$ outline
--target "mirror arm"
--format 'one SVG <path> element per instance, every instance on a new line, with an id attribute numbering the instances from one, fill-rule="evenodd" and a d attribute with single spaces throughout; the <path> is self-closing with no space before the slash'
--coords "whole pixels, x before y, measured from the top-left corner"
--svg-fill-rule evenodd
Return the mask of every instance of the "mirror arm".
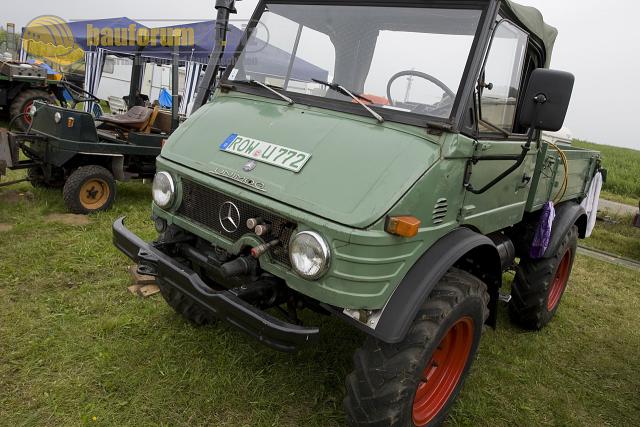
<path id="1" fill-rule="evenodd" d="M 521 154 L 517 156 L 487 156 L 479 157 L 474 155 L 467 163 L 465 174 L 464 185 L 465 189 L 470 192 L 477 195 L 485 193 L 507 177 L 521 166 L 530 150 L 533 142 L 537 135 L 537 130 L 535 126 L 538 114 L 538 108 L 536 108 L 528 134 L 527 142 L 523 145 Z M 497 161 L 500 160 L 514 160 L 517 162 L 489 183 L 480 189 L 475 189 L 470 182 L 473 165 L 480 161 Z M 534 98 L 534 101 L 538 106 L 545 103 L 548 99 L 542 93 Z"/>

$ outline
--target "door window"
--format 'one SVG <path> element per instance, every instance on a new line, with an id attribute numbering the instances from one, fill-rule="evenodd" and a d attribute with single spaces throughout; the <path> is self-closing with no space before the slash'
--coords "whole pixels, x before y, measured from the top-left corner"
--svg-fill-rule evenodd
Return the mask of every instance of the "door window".
<path id="1" fill-rule="evenodd" d="M 480 131 L 494 132 L 499 130 L 509 134 L 513 130 L 524 60 L 527 51 L 528 35 L 509 21 L 502 21 L 496 29 L 493 40 L 479 84 L 480 96 Z"/>

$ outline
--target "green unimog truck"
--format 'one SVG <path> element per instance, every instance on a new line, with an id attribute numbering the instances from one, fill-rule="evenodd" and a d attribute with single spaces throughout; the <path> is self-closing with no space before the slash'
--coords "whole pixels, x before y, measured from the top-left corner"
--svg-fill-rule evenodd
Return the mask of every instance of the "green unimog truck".
<path id="1" fill-rule="evenodd" d="M 261 0 L 234 59 L 215 86 L 210 85 L 223 57 L 225 19 L 234 11 L 233 0 L 218 0 L 218 45 L 198 96 L 206 101 L 169 139 L 157 160 L 157 173 L 153 186 L 153 217 L 159 237 L 147 244 L 125 227 L 122 217 L 114 223 L 114 244 L 138 264 L 140 273 L 155 275 L 165 301 L 183 316 L 199 325 L 225 320 L 272 348 L 289 352 L 312 341 L 321 331 L 312 325 L 303 325 L 298 315 L 303 308 L 338 317 L 367 336 L 354 358 L 354 371 L 347 377 L 345 405 L 348 424 L 360 426 L 428 426 L 441 424 L 461 388 L 476 353 L 484 325 L 495 326 L 499 300 L 507 301 L 512 320 L 526 329 L 537 330 L 547 325 L 555 314 L 569 280 L 579 237 L 584 237 L 587 217 L 580 203 L 601 166 L 599 153 L 540 142 L 540 132 L 562 127 L 573 86 L 573 75 L 548 69 L 557 30 L 544 23 L 539 11 L 504 0 L 319 1 Z M 266 48 L 289 60 L 285 67 L 254 58 L 255 51 Z M 516 270 L 510 296 L 503 292 L 503 271 Z"/>

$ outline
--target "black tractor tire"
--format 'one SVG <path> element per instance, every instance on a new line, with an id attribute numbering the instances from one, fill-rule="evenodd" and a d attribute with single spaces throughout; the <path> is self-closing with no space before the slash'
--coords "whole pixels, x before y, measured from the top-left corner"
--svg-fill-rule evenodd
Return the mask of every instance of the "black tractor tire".
<path id="1" fill-rule="evenodd" d="M 397 344 L 390 344 L 368 337 L 363 346 L 354 353 L 354 370 L 346 379 L 347 396 L 344 401 L 348 424 L 352 426 L 391 426 L 395 427 L 418 426 L 437 426 L 443 422 L 460 391 L 475 357 L 484 325 L 489 313 L 488 305 L 490 300 L 486 284 L 471 274 L 458 269 L 451 269 L 440 281 L 426 300 L 403 341 Z"/>
<path id="2" fill-rule="evenodd" d="M 36 166 L 28 169 L 27 172 L 27 179 L 34 188 L 61 189 L 64 185 L 64 181 L 58 180 L 50 181 L 46 181 L 44 173 L 40 166 Z"/>
<path id="3" fill-rule="evenodd" d="M 55 104 L 56 102 L 55 98 L 51 94 L 44 90 L 36 89 L 29 89 L 22 92 L 15 97 L 11 103 L 10 110 L 10 116 L 11 120 L 15 119 L 14 125 L 18 130 L 25 131 L 29 128 L 31 122 L 31 118 L 24 115 L 26 113 L 34 101 L 39 100 L 51 104 Z"/>
<path id="4" fill-rule="evenodd" d="M 213 324 L 217 320 L 213 314 L 194 299 L 168 284 L 160 277 L 156 277 L 156 282 L 160 290 L 162 296 L 169 306 L 177 313 L 191 322 L 199 326 L 203 326 Z"/>
<path id="5" fill-rule="evenodd" d="M 524 329 L 536 331 L 540 330 L 548 324 L 556 314 L 562 297 L 565 291 L 572 269 L 576 254 L 578 238 L 578 230 L 577 226 L 572 226 L 563 238 L 554 254 L 548 258 L 536 259 L 522 258 L 516 270 L 516 276 L 512 285 L 511 298 L 509 305 L 509 314 L 512 321 Z"/>
<path id="6" fill-rule="evenodd" d="M 27 170 L 26 178 L 34 188 L 46 188 L 45 179 L 42 169 L 38 166 L 32 167 Z"/>
<path id="7" fill-rule="evenodd" d="M 115 200 L 117 188 L 115 180 L 112 173 L 104 167 L 95 165 L 90 165 L 78 168 L 70 175 L 63 187 L 63 199 L 68 209 L 72 212 L 78 214 L 88 214 L 101 211 L 105 211 L 109 209 Z"/>

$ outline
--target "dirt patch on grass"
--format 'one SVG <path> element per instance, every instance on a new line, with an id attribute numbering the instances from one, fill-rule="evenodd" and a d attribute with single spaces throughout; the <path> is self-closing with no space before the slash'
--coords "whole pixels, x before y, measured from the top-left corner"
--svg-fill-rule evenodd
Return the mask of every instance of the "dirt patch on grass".
<path id="1" fill-rule="evenodd" d="M 87 216 L 83 215 L 69 214 L 50 214 L 45 217 L 45 221 L 49 223 L 53 222 L 60 223 L 65 225 L 78 226 L 82 226 L 90 224 L 90 220 Z"/>
<path id="2" fill-rule="evenodd" d="M 0 233 L 7 232 L 11 231 L 13 228 L 13 226 L 9 224 L 6 224 L 0 223 Z"/>
<path id="3" fill-rule="evenodd" d="M 0 192 L 0 203 L 15 204 L 24 201 L 33 201 L 35 197 L 33 193 L 29 191 L 24 192 L 13 190 L 6 191 Z"/>

